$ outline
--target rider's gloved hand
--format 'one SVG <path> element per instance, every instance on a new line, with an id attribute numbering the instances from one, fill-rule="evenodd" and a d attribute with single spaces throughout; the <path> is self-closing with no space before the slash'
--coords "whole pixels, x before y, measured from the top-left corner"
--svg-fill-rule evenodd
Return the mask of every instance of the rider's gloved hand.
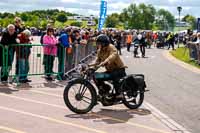
<path id="1" fill-rule="evenodd" d="M 99 66 L 102 67 L 106 65 L 108 63 L 106 62 L 101 62 Z"/>

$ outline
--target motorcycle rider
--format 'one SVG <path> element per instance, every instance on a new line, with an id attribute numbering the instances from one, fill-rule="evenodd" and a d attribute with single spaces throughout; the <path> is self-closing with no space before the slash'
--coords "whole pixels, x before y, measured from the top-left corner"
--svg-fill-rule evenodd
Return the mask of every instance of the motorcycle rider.
<path id="1" fill-rule="evenodd" d="M 113 84 L 116 90 L 116 98 L 123 98 L 123 96 L 120 91 L 119 83 L 119 79 L 127 75 L 126 74 L 125 69 L 126 67 L 120 57 L 117 52 L 117 50 L 114 45 L 110 44 L 109 37 L 103 34 L 102 34 L 98 36 L 96 41 L 98 50 L 97 53 L 97 58 L 95 63 L 88 66 L 99 66 L 107 68 L 105 72 L 97 72 L 95 73 L 95 77 L 97 81 L 97 85 L 100 89 L 99 91 L 100 95 L 109 94 L 111 87 L 103 82 L 109 80 L 113 81 Z"/>

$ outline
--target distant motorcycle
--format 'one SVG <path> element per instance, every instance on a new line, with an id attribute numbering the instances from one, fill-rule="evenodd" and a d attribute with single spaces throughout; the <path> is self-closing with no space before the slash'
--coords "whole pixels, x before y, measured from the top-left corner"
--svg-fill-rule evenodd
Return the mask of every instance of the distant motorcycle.
<path id="1" fill-rule="evenodd" d="M 117 98 L 116 95 L 116 90 L 113 85 L 113 81 L 108 81 L 104 83 L 106 84 L 105 88 L 101 89 L 96 85 L 97 82 L 95 78 L 95 73 L 99 67 L 93 68 L 89 68 L 88 65 L 84 64 L 80 64 L 78 68 L 80 74 L 79 77 L 77 77 L 68 82 L 68 84 L 65 89 L 64 92 L 63 97 L 64 95 L 64 101 L 67 107 L 73 112 L 79 114 L 85 114 L 91 111 L 95 105 L 96 105 L 100 102 L 104 106 L 110 106 L 118 104 L 123 104 L 130 109 L 135 109 L 139 108 L 142 104 L 144 99 L 144 93 L 148 90 L 145 90 L 146 86 L 146 84 L 144 80 L 144 75 L 138 74 L 134 74 L 126 76 L 118 80 L 119 85 L 121 94 L 123 94 L 123 98 Z M 109 93 L 104 91 L 108 88 L 107 87 L 110 89 Z"/>

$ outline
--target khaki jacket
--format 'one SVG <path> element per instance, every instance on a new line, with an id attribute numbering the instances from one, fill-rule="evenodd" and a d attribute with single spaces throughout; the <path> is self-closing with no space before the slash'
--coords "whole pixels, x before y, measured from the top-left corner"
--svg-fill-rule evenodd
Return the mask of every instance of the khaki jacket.
<path id="1" fill-rule="evenodd" d="M 120 58 L 121 57 L 117 54 L 117 50 L 111 43 L 108 47 L 104 47 L 102 50 L 98 50 L 97 53 L 97 59 L 95 64 L 98 65 L 103 62 L 106 64 L 105 67 L 108 72 L 110 72 L 114 70 L 122 68 L 126 68 L 126 66 L 124 66 L 124 64 Z"/>

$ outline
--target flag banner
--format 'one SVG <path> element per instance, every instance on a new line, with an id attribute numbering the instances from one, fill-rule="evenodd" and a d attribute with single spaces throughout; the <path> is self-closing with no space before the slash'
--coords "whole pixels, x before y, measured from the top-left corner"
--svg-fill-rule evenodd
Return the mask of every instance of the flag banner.
<path id="1" fill-rule="evenodd" d="M 98 28 L 99 31 L 102 30 L 104 24 L 106 19 L 107 11 L 107 1 L 105 0 L 101 0 L 100 10 L 100 14 Z"/>
<path id="2" fill-rule="evenodd" d="M 200 32 L 200 18 L 198 18 L 197 21 L 197 31 Z"/>

